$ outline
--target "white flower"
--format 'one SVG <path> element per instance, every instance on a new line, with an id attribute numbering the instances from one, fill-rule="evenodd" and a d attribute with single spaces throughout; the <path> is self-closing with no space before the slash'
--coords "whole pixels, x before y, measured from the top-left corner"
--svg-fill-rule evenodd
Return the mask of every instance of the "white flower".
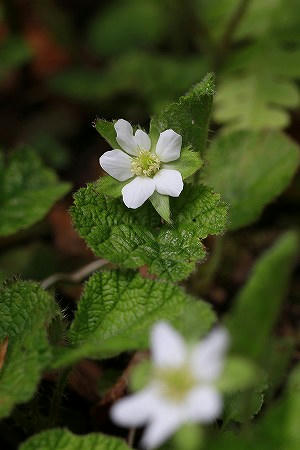
<path id="1" fill-rule="evenodd" d="M 143 131 L 138 129 L 133 136 L 132 126 L 127 121 L 120 119 L 114 125 L 117 135 L 116 139 L 120 146 L 124 151 L 117 149 L 112 150 L 105 153 L 101 156 L 99 161 L 102 168 L 111 176 L 121 182 L 128 180 L 134 176 L 136 177 L 122 188 L 122 193 L 124 202 L 127 207 L 135 209 L 139 207 L 156 191 L 161 194 L 175 197 L 179 196 L 183 188 L 183 183 L 181 173 L 177 170 L 172 169 L 167 163 L 177 160 L 180 156 L 182 141 L 182 137 L 171 129 L 161 132 L 154 151 L 151 150 L 151 141 L 149 136 Z"/>
<path id="2" fill-rule="evenodd" d="M 120 400 L 112 407 L 111 414 L 113 420 L 122 426 L 129 427 L 137 427 L 149 423 L 141 442 L 145 448 L 153 448 L 158 446 L 166 439 L 183 423 L 192 422 L 208 423 L 214 421 L 219 415 L 222 409 L 222 398 L 214 384 L 223 370 L 224 354 L 227 348 L 228 340 L 227 332 L 223 329 L 214 329 L 203 341 L 191 348 L 187 348 L 181 336 L 165 322 L 160 322 L 153 327 L 151 338 L 152 355 L 154 366 L 154 376 L 149 385 L 140 392 Z"/>

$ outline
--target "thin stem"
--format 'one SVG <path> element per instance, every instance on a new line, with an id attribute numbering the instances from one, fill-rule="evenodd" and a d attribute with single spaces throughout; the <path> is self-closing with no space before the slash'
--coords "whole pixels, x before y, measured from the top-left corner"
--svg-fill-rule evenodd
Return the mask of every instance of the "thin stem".
<path id="1" fill-rule="evenodd" d="M 212 251 L 211 255 L 207 263 L 201 267 L 203 271 L 200 279 L 197 285 L 197 289 L 202 291 L 206 289 L 211 283 L 214 278 L 217 271 L 222 258 L 223 244 L 223 236 L 219 236 L 215 238 L 215 244 Z"/>
<path id="2" fill-rule="evenodd" d="M 136 432 L 136 428 L 131 428 L 129 431 L 127 439 L 128 446 L 133 448 L 135 437 Z"/>
<path id="3" fill-rule="evenodd" d="M 251 0 L 241 0 L 236 9 L 234 13 L 231 17 L 223 34 L 220 40 L 219 46 L 218 46 L 215 57 L 214 70 L 219 69 L 226 57 L 231 45 L 234 34 L 241 20 L 247 11 Z"/>
<path id="4" fill-rule="evenodd" d="M 50 407 L 49 418 L 49 426 L 53 426 L 57 421 L 57 417 L 58 417 L 63 393 L 68 380 L 68 378 L 71 368 L 66 368 L 68 369 L 63 370 L 60 375 L 56 383 L 54 390 Z"/>
<path id="5" fill-rule="evenodd" d="M 46 289 L 60 281 L 67 281 L 77 283 L 81 281 L 89 275 L 96 270 L 109 263 L 110 262 L 104 259 L 100 259 L 95 261 L 94 261 L 69 274 L 67 273 L 57 273 L 50 276 L 45 279 L 41 282 L 41 287 Z"/>

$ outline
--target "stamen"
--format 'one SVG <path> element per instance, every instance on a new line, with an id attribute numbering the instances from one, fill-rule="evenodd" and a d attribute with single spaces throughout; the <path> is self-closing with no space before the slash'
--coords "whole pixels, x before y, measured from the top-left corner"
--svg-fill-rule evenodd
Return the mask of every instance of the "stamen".
<path id="1" fill-rule="evenodd" d="M 131 165 L 131 169 L 132 173 L 138 176 L 143 176 L 152 177 L 159 171 L 160 167 L 160 161 L 157 155 L 145 150 L 141 150 L 137 157 L 133 159 Z"/>
<path id="2" fill-rule="evenodd" d="M 188 393 L 197 383 L 197 382 L 193 375 L 188 367 L 182 366 L 182 367 L 171 369 L 165 369 L 159 370 L 157 374 L 157 378 L 161 383 L 164 395 L 171 400 L 176 401 L 181 401 Z"/>

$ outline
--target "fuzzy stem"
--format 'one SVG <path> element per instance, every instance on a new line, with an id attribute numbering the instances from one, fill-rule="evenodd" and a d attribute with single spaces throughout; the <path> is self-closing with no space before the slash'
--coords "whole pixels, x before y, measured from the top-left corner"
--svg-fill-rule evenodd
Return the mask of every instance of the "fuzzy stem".
<path id="1" fill-rule="evenodd" d="M 107 260 L 101 259 L 92 262 L 82 267 L 74 272 L 69 274 L 65 273 L 57 273 L 50 276 L 45 279 L 41 282 L 41 287 L 46 289 L 57 283 L 59 281 L 67 281 L 77 283 L 81 281 L 89 275 L 96 270 L 109 263 Z"/>
<path id="2" fill-rule="evenodd" d="M 55 386 L 51 402 L 49 414 L 49 425 L 50 427 L 57 423 L 57 419 L 59 415 L 59 411 L 61 403 L 63 393 L 67 383 L 69 374 L 71 370 L 71 368 L 67 368 L 61 372 Z"/>
<path id="3" fill-rule="evenodd" d="M 216 71 L 222 66 L 224 61 L 226 58 L 231 46 L 233 37 L 235 32 L 239 25 L 241 20 L 247 11 L 251 0 L 241 0 L 232 16 L 231 17 L 225 30 L 220 40 L 220 42 L 215 55 L 214 70 Z"/>

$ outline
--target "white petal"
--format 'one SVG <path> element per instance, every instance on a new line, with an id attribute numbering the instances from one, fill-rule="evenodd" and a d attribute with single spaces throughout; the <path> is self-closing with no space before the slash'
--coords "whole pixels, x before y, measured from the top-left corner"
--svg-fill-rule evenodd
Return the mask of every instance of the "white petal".
<path id="1" fill-rule="evenodd" d="M 205 386 L 192 389 L 186 398 L 184 407 L 185 413 L 185 417 L 186 421 L 196 422 L 207 423 L 214 421 L 220 414 L 222 410 L 222 400 L 220 395 L 217 390 L 209 386 Z"/>
<path id="2" fill-rule="evenodd" d="M 137 155 L 138 153 L 138 148 L 137 144 L 133 135 L 133 130 L 131 124 L 127 121 L 123 119 L 119 119 L 114 125 L 114 127 L 117 133 L 117 135 L 116 139 L 119 144 L 123 150 L 132 155 Z"/>
<path id="3" fill-rule="evenodd" d="M 145 431 L 141 442 L 143 447 L 147 449 L 151 449 L 156 447 L 160 445 L 164 441 L 181 425 L 182 421 L 182 415 L 181 408 L 174 404 L 169 404 L 162 402 L 157 408 L 155 416 L 148 426 Z"/>
<path id="4" fill-rule="evenodd" d="M 133 175 L 131 171 L 131 166 L 132 158 L 121 150 L 116 149 L 106 152 L 100 157 L 99 162 L 102 168 L 111 176 L 119 181 L 124 181 L 132 177 Z"/>
<path id="5" fill-rule="evenodd" d="M 173 130 L 169 129 L 161 133 L 160 134 L 156 147 L 156 153 L 159 157 L 161 161 L 166 163 L 172 161 L 177 160 L 180 156 L 181 149 L 182 143 L 182 137 Z"/>
<path id="6" fill-rule="evenodd" d="M 185 344 L 180 334 L 175 331 L 168 323 L 164 322 L 159 322 L 154 325 L 151 334 L 151 348 L 153 361 L 156 367 L 177 367 L 185 363 L 187 354 Z"/>
<path id="7" fill-rule="evenodd" d="M 142 425 L 152 417 L 157 409 L 157 405 L 159 402 L 155 389 L 151 386 L 133 395 L 124 398 L 116 402 L 112 407 L 110 411 L 110 414 L 113 421 L 118 424 L 125 427 L 134 427 Z"/>
<path id="8" fill-rule="evenodd" d="M 150 138 L 147 133 L 146 133 L 142 130 L 138 129 L 135 134 L 135 141 L 139 148 L 143 150 L 150 150 L 151 145 L 151 141 Z"/>
<path id="9" fill-rule="evenodd" d="M 212 381 L 218 377 L 223 369 L 224 363 L 224 354 L 228 346 L 229 340 L 228 334 L 226 330 L 221 328 L 217 328 L 210 333 L 202 342 L 194 347 L 191 354 L 191 364 L 194 375 L 201 381 L 205 380 Z"/>
<path id="10" fill-rule="evenodd" d="M 137 177 L 129 183 L 124 186 L 122 190 L 123 200 L 126 206 L 129 208 L 135 209 L 141 206 L 153 193 L 155 189 L 155 184 L 152 178 L 145 177 Z"/>
<path id="11" fill-rule="evenodd" d="M 174 197 L 178 197 L 183 189 L 183 184 L 182 177 L 179 171 L 170 169 L 161 169 L 153 178 L 155 185 L 156 191 L 161 194 L 168 195 Z"/>

